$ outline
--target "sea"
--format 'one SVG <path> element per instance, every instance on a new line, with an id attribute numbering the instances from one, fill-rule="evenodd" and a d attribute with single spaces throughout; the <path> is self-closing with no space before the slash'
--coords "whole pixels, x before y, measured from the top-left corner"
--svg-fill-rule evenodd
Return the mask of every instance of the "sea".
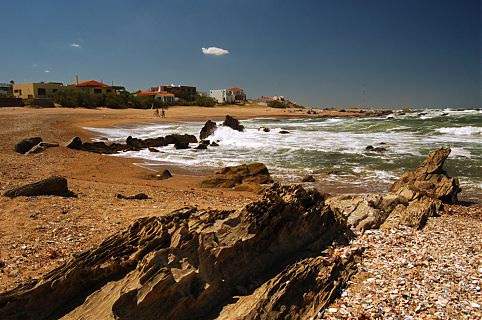
<path id="1" fill-rule="evenodd" d="M 262 118 L 240 121 L 246 127 L 243 133 L 227 127 L 220 127 L 207 139 L 217 142 L 219 146 L 201 150 L 194 149 L 176 150 L 172 145 L 158 148 L 158 153 L 147 150 L 122 152 L 116 156 L 140 159 L 137 164 L 154 170 L 167 164 L 180 166 L 195 170 L 211 169 L 253 162 L 262 162 L 267 166 L 274 179 L 283 183 L 299 183 L 304 176 L 312 175 L 316 182 L 304 183 L 309 187 L 314 187 L 324 192 L 359 194 L 374 192 L 387 192 L 391 184 L 406 171 L 415 169 L 432 150 L 442 147 L 451 147 L 451 154 L 443 166 L 450 176 L 459 178 L 462 189 L 461 199 L 479 203 L 482 198 L 482 109 L 426 109 L 413 112 L 394 111 L 393 114 L 376 117 L 297 118 L 285 119 Z M 122 142 L 129 136 L 145 139 L 177 133 L 198 135 L 204 122 L 178 122 L 166 124 L 153 123 L 136 126 L 120 126 L 108 128 L 85 128 L 94 132 L 99 140 Z M 381 151 L 366 150 L 368 146 L 385 149 Z"/>

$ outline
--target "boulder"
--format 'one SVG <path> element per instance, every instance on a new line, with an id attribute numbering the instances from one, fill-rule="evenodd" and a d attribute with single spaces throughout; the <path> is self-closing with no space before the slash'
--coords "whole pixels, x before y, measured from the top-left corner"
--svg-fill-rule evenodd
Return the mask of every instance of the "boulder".
<path id="1" fill-rule="evenodd" d="M 24 154 L 26 153 L 35 146 L 42 142 L 42 138 L 40 137 L 33 137 L 31 138 L 23 139 L 16 143 L 15 147 L 15 151 L 19 153 Z"/>
<path id="2" fill-rule="evenodd" d="M 261 163 L 252 163 L 250 164 L 245 164 L 237 166 L 227 167 L 214 175 L 201 182 L 201 187 L 216 187 L 231 188 L 236 187 L 237 190 L 250 190 L 259 189 L 259 185 L 262 184 L 272 183 L 273 181 L 266 166 Z"/>
<path id="3" fill-rule="evenodd" d="M 309 175 L 304 177 L 300 180 L 303 182 L 315 182 L 315 178 L 311 175 Z"/>
<path id="4" fill-rule="evenodd" d="M 204 150 L 208 148 L 208 145 L 204 144 L 200 143 L 202 144 L 200 144 L 194 149 L 203 150 Z"/>
<path id="5" fill-rule="evenodd" d="M 261 200 L 252 203 L 239 210 L 198 210 L 194 208 L 181 209 L 168 215 L 145 217 L 136 221 L 128 228 L 109 237 L 98 246 L 75 256 L 41 278 L 0 294 L 0 319 L 36 319 L 65 317 L 71 319 L 203 319 L 212 318 L 229 303 L 238 300 L 239 295 L 254 292 L 252 304 L 239 305 L 232 314 L 245 318 L 283 319 L 288 318 L 312 318 L 329 304 L 356 269 L 357 253 L 336 253 L 320 256 L 321 252 L 335 241 L 347 241 L 347 232 L 343 219 L 323 204 L 323 195 L 314 190 L 305 190 L 299 186 L 283 187 L 276 184 L 264 194 Z"/>
<path id="6" fill-rule="evenodd" d="M 290 132 L 286 130 L 282 130 L 278 132 L 281 134 L 289 134 Z"/>
<path id="7" fill-rule="evenodd" d="M 189 147 L 189 143 L 187 142 L 176 142 L 174 145 L 175 149 L 188 149 Z"/>
<path id="8" fill-rule="evenodd" d="M 372 145 L 368 145 L 365 149 L 365 150 L 375 152 L 383 152 L 387 151 L 387 149 L 383 147 L 373 147 Z"/>
<path id="9" fill-rule="evenodd" d="M 76 150 L 81 150 L 82 146 L 82 142 L 81 138 L 77 137 L 73 137 L 65 146 L 68 148 Z"/>
<path id="10" fill-rule="evenodd" d="M 233 130 L 242 131 L 240 132 L 244 131 L 244 126 L 239 123 L 239 120 L 236 119 L 228 115 L 227 115 L 222 125 L 225 126 L 232 128 Z"/>
<path id="11" fill-rule="evenodd" d="M 210 146 L 215 147 L 219 146 L 220 145 L 216 142 L 214 141 L 212 142 L 211 142 Z"/>
<path id="12" fill-rule="evenodd" d="M 443 168 L 443 164 L 451 152 L 450 148 L 441 148 L 431 152 L 416 170 L 405 173 L 390 187 L 390 192 L 404 196 L 410 201 L 425 196 L 440 200 L 444 203 L 448 203 L 453 204 L 457 203 L 457 195 L 461 190 L 458 178 L 451 178 Z"/>
<path id="13" fill-rule="evenodd" d="M 52 195 L 68 197 L 75 196 L 75 195 L 72 191 L 68 190 L 67 180 L 65 177 L 53 176 L 48 178 L 34 183 L 28 184 L 18 187 L 11 189 L 5 192 L 4 195 L 11 198 L 21 196 L 31 196 Z"/>
<path id="14" fill-rule="evenodd" d="M 140 193 L 132 196 L 126 196 L 120 193 L 118 193 L 114 196 L 119 199 L 134 200 L 145 200 L 149 199 L 149 196 L 144 193 Z"/>
<path id="15" fill-rule="evenodd" d="M 270 132 L 270 129 L 265 127 L 261 127 L 257 130 L 259 131 L 268 132 Z"/>
<path id="16" fill-rule="evenodd" d="M 158 153 L 160 152 L 158 149 L 151 147 L 150 147 L 147 149 L 151 152 Z"/>
<path id="17" fill-rule="evenodd" d="M 32 148 L 26 153 L 24 154 L 28 155 L 32 154 L 36 154 L 40 153 L 44 151 L 48 148 L 54 147 L 58 147 L 59 146 L 57 143 L 53 143 L 41 142 Z"/>
<path id="18" fill-rule="evenodd" d="M 200 140 L 203 140 L 210 136 L 214 133 L 217 128 L 217 127 L 216 123 L 210 120 L 208 120 L 204 125 L 200 132 L 200 136 L 199 134 Z"/>
<path id="19" fill-rule="evenodd" d="M 165 136 L 165 140 L 167 144 L 174 144 L 179 143 L 183 144 L 196 143 L 198 142 L 197 138 L 193 135 L 187 134 L 182 135 L 180 134 L 173 134 Z"/>

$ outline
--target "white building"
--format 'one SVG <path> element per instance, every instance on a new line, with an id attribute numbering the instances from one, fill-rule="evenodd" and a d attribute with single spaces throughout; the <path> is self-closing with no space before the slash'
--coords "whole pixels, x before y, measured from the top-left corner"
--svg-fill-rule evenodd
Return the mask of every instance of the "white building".
<path id="1" fill-rule="evenodd" d="M 217 103 L 234 103 L 235 101 L 235 95 L 230 92 L 230 90 L 226 89 L 217 89 L 215 90 L 210 90 L 209 93 L 209 97 L 210 97 L 217 101 Z"/>
<path id="2" fill-rule="evenodd" d="M 8 83 L 0 83 L 0 95 L 7 95 L 12 93 L 12 84 Z"/>

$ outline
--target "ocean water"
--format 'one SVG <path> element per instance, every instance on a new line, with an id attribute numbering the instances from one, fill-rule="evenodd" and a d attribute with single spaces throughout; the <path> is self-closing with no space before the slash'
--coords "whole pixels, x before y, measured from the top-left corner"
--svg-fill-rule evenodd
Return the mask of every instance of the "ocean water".
<path id="1" fill-rule="evenodd" d="M 452 151 L 444 167 L 452 177 L 459 177 L 463 189 L 462 198 L 479 201 L 482 194 L 482 110 L 454 110 L 420 110 L 402 115 L 393 114 L 385 117 L 296 119 L 255 119 L 242 121 L 246 132 L 235 131 L 221 126 L 209 140 L 218 142 L 219 147 L 211 147 L 207 150 L 177 150 L 172 146 L 159 148 L 159 154 L 146 150 L 122 153 L 117 156 L 141 158 L 144 165 L 168 162 L 192 168 L 220 167 L 257 161 L 265 163 L 274 177 L 284 182 L 299 182 L 304 175 L 313 175 L 317 181 L 308 185 L 330 192 L 347 192 L 353 193 L 384 192 L 404 171 L 415 169 L 431 150 L 441 147 L 450 147 Z M 129 135 L 140 138 L 158 137 L 174 133 L 188 133 L 198 136 L 203 122 L 178 122 L 170 124 L 150 124 L 134 127 L 88 128 L 102 138 L 122 142 Z M 386 152 L 373 152 L 365 150 L 368 145 L 386 148 Z M 287 130 L 290 134 L 280 134 L 280 130 Z M 269 128 L 271 132 L 263 132 L 262 127 Z"/>

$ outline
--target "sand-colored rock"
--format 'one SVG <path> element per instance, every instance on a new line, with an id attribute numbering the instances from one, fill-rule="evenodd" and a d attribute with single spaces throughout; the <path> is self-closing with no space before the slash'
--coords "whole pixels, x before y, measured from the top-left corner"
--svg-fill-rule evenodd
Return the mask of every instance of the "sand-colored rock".
<path id="1" fill-rule="evenodd" d="M 232 188 L 234 187 L 238 190 L 247 190 L 254 191 L 259 190 L 259 185 L 263 184 L 272 183 L 273 181 L 266 166 L 261 163 L 253 163 L 249 164 L 245 164 L 237 166 L 226 167 L 219 172 L 201 182 L 201 187 L 211 187 Z"/>

